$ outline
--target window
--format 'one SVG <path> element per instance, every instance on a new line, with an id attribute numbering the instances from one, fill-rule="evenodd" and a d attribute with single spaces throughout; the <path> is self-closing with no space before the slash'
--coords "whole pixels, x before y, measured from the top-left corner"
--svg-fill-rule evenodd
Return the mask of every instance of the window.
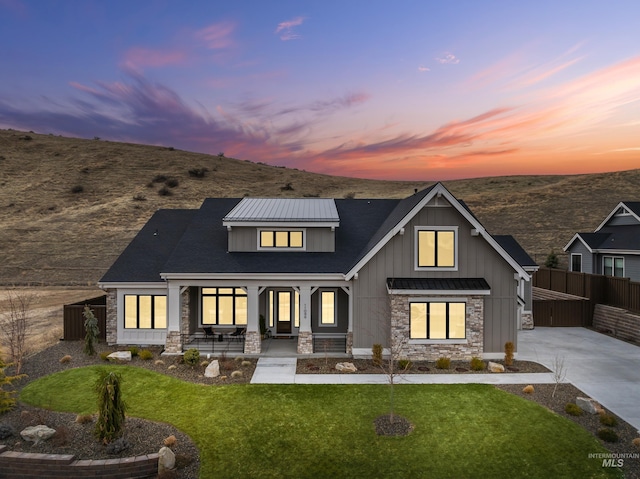
<path id="1" fill-rule="evenodd" d="M 242 288 L 202 288 L 202 324 L 207 325 L 217 325 L 222 326 L 243 325 L 247 325 L 247 294 Z"/>
<path id="2" fill-rule="evenodd" d="M 466 335 L 466 303 L 462 302 L 411 302 L 410 307 L 410 339 L 465 339 Z"/>
<path id="3" fill-rule="evenodd" d="M 336 291 L 321 291 L 320 296 L 320 326 L 337 326 L 336 315 Z"/>
<path id="4" fill-rule="evenodd" d="M 603 274 L 609 276 L 624 277 L 624 257 L 603 256 Z"/>
<path id="5" fill-rule="evenodd" d="M 418 229 L 416 236 L 416 268 L 441 268 L 456 269 L 457 245 L 457 227 L 444 227 L 446 228 Z"/>
<path id="6" fill-rule="evenodd" d="M 571 255 L 571 271 L 576 272 L 582 272 L 582 255 L 573 253 Z"/>
<path id="7" fill-rule="evenodd" d="M 124 327 L 128 329 L 165 329 L 167 326 L 166 296 L 144 295 L 124 295 Z"/>
<path id="8" fill-rule="evenodd" d="M 304 235 L 302 230 L 259 230 L 259 249 L 284 248 L 289 248 L 302 249 L 304 243 L 303 239 Z"/>

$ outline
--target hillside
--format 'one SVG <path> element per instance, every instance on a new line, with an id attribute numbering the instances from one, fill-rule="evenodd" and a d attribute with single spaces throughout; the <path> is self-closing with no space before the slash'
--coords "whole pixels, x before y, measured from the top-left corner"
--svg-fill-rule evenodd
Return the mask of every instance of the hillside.
<path id="1" fill-rule="evenodd" d="M 205 197 L 279 196 L 294 197 L 315 196 L 340 198 L 352 193 L 356 198 L 404 197 L 432 183 L 379 181 L 322 175 L 228 158 L 181 151 L 170 148 L 93 140 L 82 140 L 0 129 L 0 285 L 94 285 L 153 212 L 160 208 L 197 208 Z M 491 234 L 513 234 L 537 262 L 542 263 L 552 249 L 559 253 L 575 231 L 592 231 L 619 200 L 640 200 L 640 170 L 592 175 L 497 177 L 443 182 L 455 196 L 464 199 Z M 160 195 L 162 188 L 171 194 Z"/>

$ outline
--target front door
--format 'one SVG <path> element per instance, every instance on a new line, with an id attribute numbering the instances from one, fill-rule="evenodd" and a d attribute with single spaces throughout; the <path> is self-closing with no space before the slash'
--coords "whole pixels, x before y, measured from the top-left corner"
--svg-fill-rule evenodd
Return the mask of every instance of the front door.
<path id="1" fill-rule="evenodd" d="M 277 302 L 275 310 L 276 314 L 276 334 L 281 335 L 286 335 L 291 334 L 292 319 L 291 296 L 291 291 L 277 291 Z"/>

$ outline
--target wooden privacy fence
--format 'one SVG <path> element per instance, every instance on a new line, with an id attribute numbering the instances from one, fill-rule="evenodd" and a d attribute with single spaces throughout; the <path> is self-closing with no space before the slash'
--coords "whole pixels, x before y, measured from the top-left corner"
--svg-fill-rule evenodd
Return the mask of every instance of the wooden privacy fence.
<path id="1" fill-rule="evenodd" d="M 591 302 L 586 299 L 533 299 L 533 314 L 535 326 L 560 327 L 582 327 L 591 326 L 592 322 L 593 310 Z"/>
<path id="2" fill-rule="evenodd" d="M 99 335 L 100 340 L 106 341 L 106 295 L 67 305 L 64 305 L 63 322 L 63 340 L 80 340 L 85 338 L 86 332 L 84 325 L 84 318 L 83 313 L 85 305 L 89 306 L 98 321 Z"/>
<path id="3" fill-rule="evenodd" d="M 603 304 L 628 310 L 640 314 L 640 283 L 631 281 L 627 278 L 621 278 L 545 268 L 540 268 L 533 276 L 533 286 L 546 289 L 588 298 L 592 302 L 592 307 L 596 304 Z"/>

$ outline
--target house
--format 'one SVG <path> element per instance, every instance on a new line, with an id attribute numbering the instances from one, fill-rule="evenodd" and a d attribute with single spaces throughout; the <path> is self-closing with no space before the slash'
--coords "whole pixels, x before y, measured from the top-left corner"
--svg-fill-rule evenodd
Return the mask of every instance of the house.
<path id="1" fill-rule="evenodd" d="M 640 281 L 640 202 L 623 201 L 619 203 L 600 224 L 593 233 L 576 233 L 563 250 L 569 254 L 569 271 L 629 278 L 633 281 Z"/>
<path id="2" fill-rule="evenodd" d="M 129 345 L 163 345 L 167 354 L 180 353 L 205 326 L 224 331 L 246 328 L 244 354 L 261 354 L 261 319 L 274 337 L 297 337 L 297 354 L 313 354 L 326 339 L 339 344 L 342 352 L 357 357 L 370 356 L 372 345 L 379 343 L 411 359 L 502 357 L 506 341 L 517 343 L 517 328 L 532 327 L 530 268 L 538 268 L 512 237 L 492 237 L 463 202 L 458 200 L 439 182 L 404 199 L 241 198 L 207 198 L 198 210 L 158 210 L 98 283 L 107 293 L 107 343 Z"/>

